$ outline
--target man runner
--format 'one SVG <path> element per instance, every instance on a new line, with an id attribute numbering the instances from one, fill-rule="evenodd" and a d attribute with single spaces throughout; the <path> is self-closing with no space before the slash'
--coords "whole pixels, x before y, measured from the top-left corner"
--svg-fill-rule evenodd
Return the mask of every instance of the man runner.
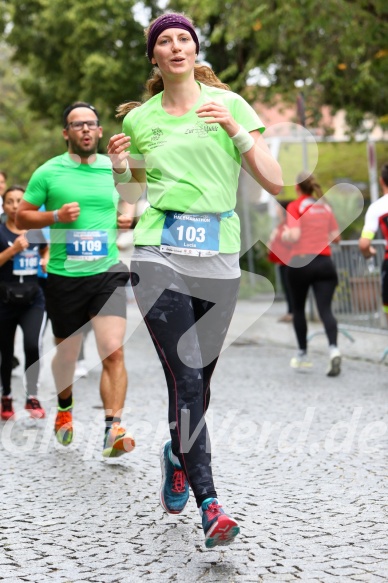
<path id="1" fill-rule="evenodd" d="M 117 214 L 119 196 L 114 186 L 110 158 L 96 153 L 102 132 L 96 109 L 88 103 L 79 101 L 67 107 L 63 114 L 63 135 L 67 145 L 67 152 L 49 160 L 34 172 L 19 208 L 17 223 L 20 228 L 33 229 L 51 226 L 51 249 L 47 272 L 46 299 L 48 315 L 52 323 L 56 349 L 52 367 L 58 398 L 58 410 L 55 422 L 55 435 L 60 444 L 68 446 L 73 438 L 72 410 L 73 406 L 72 386 L 75 367 L 83 336 L 83 327 L 91 320 L 102 365 L 100 392 L 105 412 L 105 430 L 103 457 L 116 457 L 132 450 L 135 445 L 133 438 L 121 425 L 121 414 L 127 389 L 127 375 L 124 363 L 123 344 L 126 325 L 126 299 L 125 286 L 129 278 L 128 268 L 119 261 L 116 242 L 117 230 L 131 227 L 132 217 Z M 46 211 L 38 211 L 44 203 Z"/>

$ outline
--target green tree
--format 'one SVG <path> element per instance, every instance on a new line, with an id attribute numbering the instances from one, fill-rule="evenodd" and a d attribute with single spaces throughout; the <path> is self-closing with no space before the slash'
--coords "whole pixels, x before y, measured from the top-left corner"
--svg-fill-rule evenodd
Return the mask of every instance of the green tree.
<path id="1" fill-rule="evenodd" d="M 167 8 L 188 11 L 200 28 L 202 41 L 202 56 L 209 61 L 224 81 L 251 101 L 257 98 L 269 100 L 280 94 L 282 99 L 294 102 L 299 91 L 303 91 L 307 108 L 307 125 L 315 126 L 322 104 L 329 104 L 335 109 L 345 109 L 352 129 L 358 128 L 366 113 L 370 113 L 373 120 L 386 119 L 388 98 L 388 11 L 386 0 L 329 0 L 320 3 L 315 0 L 291 0 L 287 2 L 247 0 L 236 2 L 216 0 L 170 0 Z M 9 22 L 5 29 L 6 40 L 14 47 L 16 60 L 25 66 L 27 72 L 22 79 L 32 110 L 57 120 L 65 104 L 76 99 L 92 100 L 105 115 L 113 118 L 115 107 L 124 100 L 140 98 L 150 67 L 145 56 L 143 27 L 135 18 L 134 7 L 145 6 L 151 18 L 162 12 L 156 0 L 146 0 L 142 3 L 130 0 L 6 0 L 0 0 L 0 30 Z"/>
<path id="2" fill-rule="evenodd" d="M 0 34 L 3 34 L 4 32 L 7 21 L 7 13 L 6 0 L 0 0 Z"/>
<path id="3" fill-rule="evenodd" d="M 17 80 L 23 72 L 21 66 L 11 63 L 11 50 L 1 42 L 0 48 L 0 168 L 8 173 L 8 185 L 15 183 L 25 185 L 36 167 L 56 153 L 63 151 L 64 145 L 59 126 L 55 132 L 50 128 L 45 120 L 40 120 L 28 109 L 28 100 Z"/>
<path id="4" fill-rule="evenodd" d="M 0 169 L 7 172 L 9 185 L 16 183 L 26 185 L 31 175 L 36 168 L 50 158 L 65 151 L 66 147 L 62 134 L 62 127 L 59 116 L 56 124 L 44 116 L 40 117 L 29 109 L 29 101 L 18 80 L 25 75 L 23 67 L 12 62 L 12 52 L 9 46 L 0 42 Z M 100 152 L 106 152 L 106 145 L 108 137 L 119 130 L 120 123 L 116 120 L 103 119 L 104 136 L 100 144 Z"/>
<path id="5" fill-rule="evenodd" d="M 321 3 L 314 0 L 289 0 L 285 2 L 270 0 L 259 3 L 255 0 L 241 0 L 237 3 L 217 0 L 198 0 L 194 4 L 189 0 L 170 0 L 168 8 L 186 11 L 200 28 L 203 38 L 202 47 L 204 55 L 224 81 L 230 84 L 232 89 L 244 93 L 250 99 L 257 97 L 268 100 L 279 94 L 285 99 L 295 102 L 297 94 L 302 88 L 307 106 L 307 121 L 311 126 L 319 114 L 320 106 L 326 103 L 335 109 L 346 109 L 349 124 L 354 129 L 358 128 L 366 113 L 370 113 L 375 121 L 388 113 L 388 8 L 386 0 L 327 0 Z"/>
<path id="6" fill-rule="evenodd" d="M 14 59 L 26 67 L 21 79 L 22 85 L 29 98 L 31 109 L 41 115 L 58 121 L 65 105 L 79 99 L 93 102 L 104 115 L 113 118 L 118 104 L 126 100 L 139 98 L 150 67 L 145 55 L 142 25 L 135 20 L 133 12 L 135 0 L 56 0 L 1 0 L 7 7 L 9 20 L 13 25 L 7 27 L 5 38 L 15 50 Z"/>

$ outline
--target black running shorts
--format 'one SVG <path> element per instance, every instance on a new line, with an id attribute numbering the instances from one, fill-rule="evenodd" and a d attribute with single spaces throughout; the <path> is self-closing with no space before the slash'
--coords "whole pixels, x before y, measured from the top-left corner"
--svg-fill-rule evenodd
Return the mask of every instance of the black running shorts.
<path id="1" fill-rule="evenodd" d="M 66 338 L 76 333 L 95 315 L 110 315 L 126 318 L 126 295 L 125 286 L 129 278 L 129 270 L 124 263 L 120 262 L 105 272 L 95 275 L 80 277 L 72 277 L 48 274 L 45 292 L 47 313 L 52 323 L 53 333 L 56 338 Z"/>

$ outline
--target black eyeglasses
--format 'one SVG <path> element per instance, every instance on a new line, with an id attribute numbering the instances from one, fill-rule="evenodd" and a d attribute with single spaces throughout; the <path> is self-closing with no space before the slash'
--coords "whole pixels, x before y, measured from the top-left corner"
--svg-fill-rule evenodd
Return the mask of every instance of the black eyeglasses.
<path id="1" fill-rule="evenodd" d="M 79 131 L 83 129 L 85 123 L 90 130 L 94 130 L 98 128 L 99 126 L 99 120 L 97 119 L 98 120 L 78 121 L 69 122 L 66 127 L 67 129 L 70 128 L 76 130 L 74 131 Z"/>

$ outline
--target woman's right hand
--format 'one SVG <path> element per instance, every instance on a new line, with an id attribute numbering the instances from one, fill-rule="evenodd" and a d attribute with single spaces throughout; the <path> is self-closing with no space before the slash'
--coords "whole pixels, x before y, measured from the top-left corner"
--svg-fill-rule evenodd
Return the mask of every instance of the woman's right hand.
<path id="1" fill-rule="evenodd" d="M 108 156 L 110 157 L 114 171 L 120 173 L 126 170 L 127 166 L 126 161 L 128 157 L 127 149 L 129 148 L 131 141 L 130 137 L 125 135 L 124 133 L 120 133 L 112 136 L 109 141 L 107 148 Z"/>
<path id="2" fill-rule="evenodd" d="M 29 244 L 29 243 L 25 235 L 26 231 L 23 232 L 23 233 L 16 238 L 13 244 L 13 247 L 16 253 L 19 253 L 28 248 Z"/>

